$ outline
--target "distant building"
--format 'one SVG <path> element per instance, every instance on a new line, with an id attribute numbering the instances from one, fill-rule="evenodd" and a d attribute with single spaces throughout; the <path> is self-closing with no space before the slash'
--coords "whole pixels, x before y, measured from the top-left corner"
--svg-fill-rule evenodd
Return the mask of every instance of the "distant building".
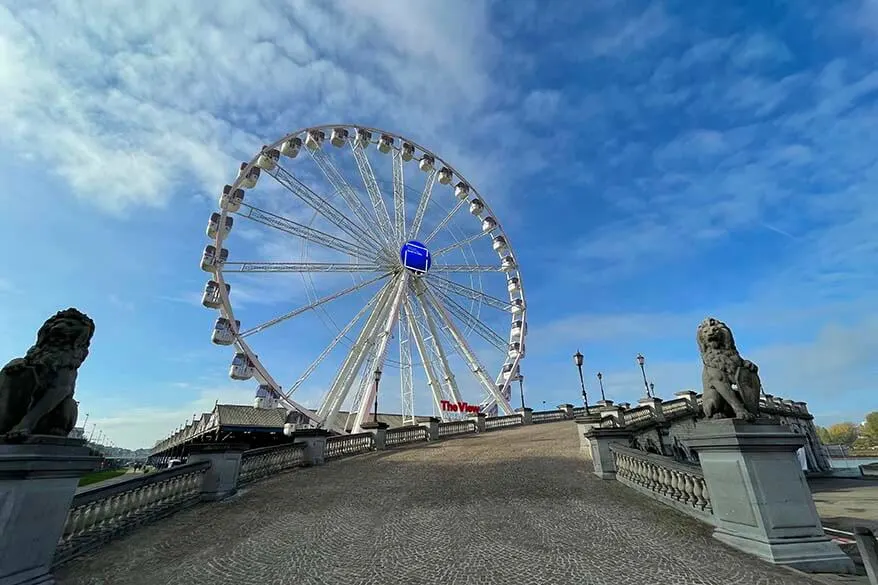
<path id="1" fill-rule="evenodd" d="M 68 435 L 68 438 L 77 439 L 83 439 L 85 431 L 83 427 L 76 427 L 72 429 Z"/>

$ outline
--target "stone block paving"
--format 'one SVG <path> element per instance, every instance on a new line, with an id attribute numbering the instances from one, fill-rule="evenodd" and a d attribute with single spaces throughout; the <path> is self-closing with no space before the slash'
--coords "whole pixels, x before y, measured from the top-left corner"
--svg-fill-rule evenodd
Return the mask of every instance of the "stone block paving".
<path id="1" fill-rule="evenodd" d="M 253 485 L 226 502 L 200 505 L 137 531 L 57 570 L 60 585 L 282 585 L 375 585 L 379 584 L 528 585 L 804 585 L 812 580 L 745 555 L 712 540 L 709 528 L 615 482 L 599 480 L 579 452 L 574 423 L 560 422 L 491 432 L 422 446 L 366 455 L 284 474 Z"/>

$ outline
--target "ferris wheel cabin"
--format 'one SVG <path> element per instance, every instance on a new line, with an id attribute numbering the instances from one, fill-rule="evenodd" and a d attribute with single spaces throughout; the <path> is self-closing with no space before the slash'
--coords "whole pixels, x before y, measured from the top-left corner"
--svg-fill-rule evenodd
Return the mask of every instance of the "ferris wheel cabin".
<path id="1" fill-rule="evenodd" d="M 235 212 L 239 210 L 244 198 L 244 190 L 239 188 L 232 191 L 232 185 L 225 185 L 219 200 L 219 205 L 222 210 L 229 212 Z"/>
<path id="2" fill-rule="evenodd" d="M 207 237 L 210 239 L 215 239 L 220 229 L 221 217 L 220 213 L 215 212 L 211 214 L 206 231 Z M 223 239 L 229 235 L 233 226 L 233 217 L 227 215 L 223 221 L 222 236 Z"/>
<path id="3" fill-rule="evenodd" d="M 217 309 L 222 305 L 221 300 L 219 283 L 213 280 L 209 280 L 206 284 L 202 298 L 202 305 L 211 309 Z M 229 294 L 231 285 L 227 283 L 225 285 L 227 295 Z"/>
<path id="4" fill-rule="evenodd" d="M 218 317 L 214 325 L 211 339 L 213 344 L 220 345 L 230 345 L 234 342 L 235 336 L 235 332 L 240 330 L 240 320 L 236 320 L 234 328 L 233 329 L 230 320 L 224 317 Z"/>
<path id="5" fill-rule="evenodd" d="M 238 352 L 233 358 L 229 373 L 230 378 L 234 380 L 247 380 L 252 378 L 255 370 L 254 366 L 247 354 Z"/>
<path id="6" fill-rule="evenodd" d="M 227 248 L 222 248 L 217 255 L 216 247 L 212 245 L 207 245 L 203 252 L 201 263 L 201 269 L 206 272 L 212 272 L 216 266 L 222 264 L 228 260 L 229 254 Z"/>
<path id="7" fill-rule="evenodd" d="M 256 166 L 257 167 L 264 170 L 269 171 L 273 170 L 276 166 L 280 157 L 280 151 L 276 149 L 270 149 L 264 145 L 262 151 L 257 159 Z"/>
<path id="8" fill-rule="evenodd" d="M 302 144 L 302 139 L 298 137 L 294 137 L 283 142 L 280 149 L 280 153 L 289 158 L 295 158 L 299 154 Z"/>
<path id="9" fill-rule="evenodd" d="M 251 189 L 255 187 L 260 176 L 260 169 L 257 165 L 252 167 L 248 170 L 245 170 L 248 165 L 248 163 L 241 162 L 238 178 L 242 179 L 241 186 L 246 189 Z"/>

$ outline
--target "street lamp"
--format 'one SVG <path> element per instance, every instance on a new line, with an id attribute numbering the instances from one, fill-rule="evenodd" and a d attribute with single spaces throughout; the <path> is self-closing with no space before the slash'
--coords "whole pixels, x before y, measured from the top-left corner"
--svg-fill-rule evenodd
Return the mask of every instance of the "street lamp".
<path id="1" fill-rule="evenodd" d="M 582 395 L 586 412 L 586 414 L 589 414 L 589 408 L 587 395 L 582 374 L 583 356 L 579 350 L 573 356 L 575 365 L 577 366 L 581 383 Z"/>
<path id="2" fill-rule="evenodd" d="M 602 377 L 603 377 L 601 372 L 597 372 L 597 378 L 599 382 L 601 395 L 602 398 L 601 398 L 603 402 L 606 402 L 606 400 L 604 392 L 604 388 L 602 382 Z"/>
<path id="3" fill-rule="evenodd" d="M 520 389 L 520 396 L 522 412 L 525 408 L 525 403 L 523 389 L 523 375 L 519 374 L 518 380 Z"/>
<path id="4" fill-rule="evenodd" d="M 651 393 L 652 397 L 655 397 L 654 386 L 656 385 L 652 382 L 650 382 L 649 386 Z"/>
<path id="5" fill-rule="evenodd" d="M 652 397 L 650 390 L 650 387 L 648 383 L 646 378 L 644 365 L 645 363 L 645 358 L 642 354 L 638 353 L 636 359 L 640 367 L 642 374 L 647 397 Z"/>
<path id="6" fill-rule="evenodd" d="M 382 373 L 380 369 L 376 368 L 373 375 L 374 376 L 375 388 L 374 409 L 374 413 L 373 422 L 378 424 L 378 392 L 379 384 L 381 377 Z"/>

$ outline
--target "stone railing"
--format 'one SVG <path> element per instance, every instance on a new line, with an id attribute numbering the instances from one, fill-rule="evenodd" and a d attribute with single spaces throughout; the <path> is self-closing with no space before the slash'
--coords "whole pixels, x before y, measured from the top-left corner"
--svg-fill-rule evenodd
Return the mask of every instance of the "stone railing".
<path id="1" fill-rule="evenodd" d="M 106 486 L 84 490 L 74 497 L 56 554 L 55 562 L 59 563 L 78 555 L 120 535 L 134 527 L 165 517 L 198 502 L 203 473 L 210 467 L 210 462 L 202 461 L 155 472 Z"/>
<path id="2" fill-rule="evenodd" d="M 710 496 L 700 467 L 678 463 L 662 456 L 643 452 L 612 443 L 609 448 L 612 453 L 616 470 L 616 479 L 622 483 L 692 516 L 709 522 L 712 515 Z"/>
<path id="3" fill-rule="evenodd" d="M 281 444 L 283 445 L 272 446 L 245 451 L 242 455 L 239 475 L 238 486 L 305 464 L 305 446 L 301 444 Z"/>
<path id="4" fill-rule="evenodd" d="M 539 423 L 559 421 L 567 419 L 567 415 L 564 411 L 554 410 L 550 410 L 548 411 L 538 411 L 532 413 L 532 423 L 536 424 Z"/>
<path id="5" fill-rule="evenodd" d="M 389 447 L 418 442 L 426 442 L 428 433 L 427 429 L 419 425 L 411 425 L 387 429 L 386 434 L 385 445 Z"/>
<path id="6" fill-rule="evenodd" d="M 472 433 L 476 432 L 476 425 L 474 421 L 470 420 L 463 420 L 459 421 L 439 422 L 439 437 L 447 437 L 461 434 Z"/>
<path id="7" fill-rule="evenodd" d="M 374 443 L 373 435 L 368 432 L 354 434 L 335 436 L 327 438 L 325 446 L 325 460 L 334 459 L 364 453 L 372 450 Z"/>
<path id="8" fill-rule="evenodd" d="M 691 406 L 692 402 L 687 399 L 681 398 L 668 401 L 662 404 L 662 409 L 665 419 L 673 419 L 685 416 L 691 416 L 694 412 Z"/>
<path id="9" fill-rule="evenodd" d="M 624 418 L 626 426 L 637 426 L 650 423 L 654 418 L 654 414 L 652 409 L 646 406 L 639 406 L 626 411 L 625 412 Z"/>
<path id="10" fill-rule="evenodd" d="M 487 417 L 485 420 L 485 426 L 486 430 L 493 430 L 513 426 L 522 425 L 522 416 L 518 414 L 515 414 L 511 415 L 492 417 Z"/>

